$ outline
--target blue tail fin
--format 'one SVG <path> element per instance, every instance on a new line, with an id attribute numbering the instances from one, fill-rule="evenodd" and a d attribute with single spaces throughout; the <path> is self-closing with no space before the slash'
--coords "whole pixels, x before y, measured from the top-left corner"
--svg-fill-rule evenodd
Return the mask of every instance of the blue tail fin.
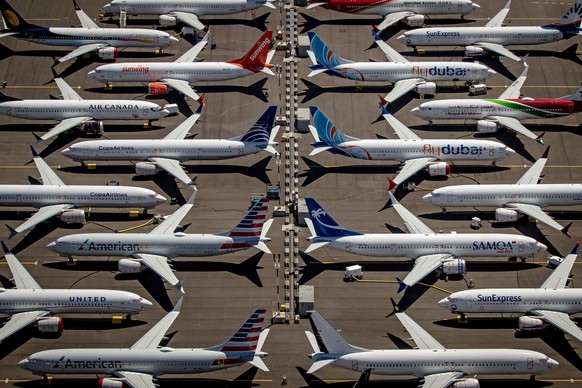
<path id="1" fill-rule="evenodd" d="M 315 58 L 319 65 L 323 66 L 324 68 L 331 69 L 339 65 L 347 63 L 351 63 L 351 61 L 342 58 L 335 54 L 315 32 L 311 31 L 308 34 L 310 41 L 311 49 L 315 56 Z"/>
<path id="2" fill-rule="evenodd" d="M 329 118 L 316 106 L 309 106 L 314 126 L 316 128 L 319 141 L 324 143 L 326 146 L 336 147 L 340 144 L 350 141 L 355 141 L 360 139 L 347 135 L 337 128 Z M 316 146 L 319 144 L 313 144 Z"/>
<path id="3" fill-rule="evenodd" d="M 241 135 L 236 137 L 230 138 L 230 140 L 235 140 L 250 143 L 258 143 L 257 145 L 264 148 L 268 146 L 272 130 L 274 126 L 277 108 L 277 106 L 270 106 L 262 115 L 251 127 L 248 131 Z"/>
<path id="4" fill-rule="evenodd" d="M 357 235 L 361 235 L 362 233 L 352 231 L 342 228 L 323 208 L 314 198 L 305 198 L 306 203 L 311 221 L 312 221 L 317 236 L 322 237 L 337 237 Z"/>

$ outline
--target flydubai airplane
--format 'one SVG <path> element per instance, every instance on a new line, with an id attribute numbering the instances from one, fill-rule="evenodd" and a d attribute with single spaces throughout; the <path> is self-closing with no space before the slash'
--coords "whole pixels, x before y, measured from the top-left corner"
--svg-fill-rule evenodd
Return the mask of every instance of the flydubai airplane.
<path id="1" fill-rule="evenodd" d="M 582 331 L 568 315 L 582 312 L 582 289 L 567 288 L 570 277 L 570 272 L 577 258 L 580 242 L 578 242 L 571 251 L 539 288 L 472 289 L 453 293 L 447 297 L 438 302 L 439 306 L 456 314 L 475 313 L 520 313 L 527 314 L 518 318 L 518 329 L 526 331 L 542 330 L 546 324 L 552 325 L 573 337 L 578 341 L 582 341 Z"/>
<path id="2" fill-rule="evenodd" d="M 85 223 L 85 211 L 78 207 L 97 208 L 131 208 L 142 207 L 146 210 L 165 202 L 166 198 L 151 190 L 139 187 L 123 186 L 73 185 L 66 185 L 36 152 L 31 146 L 35 164 L 41 175 L 42 185 L 0 185 L 0 206 L 21 207 L 35 207 L 39 210 L 20 225 L 14 229 L 7 225 L 11 233 L 9 239 L 22 232 L 31 228 L 44 221 L 56 216 L 65 223 L 78 224 Z"/>
<path id="3" fill-rule="evenodd" d="M 0 9 L 2 13 L 5 28 L 0 33 L 0 37 L 11 36 L 36 43 L 54 46 L 73 46 L 78 48 L 57 60 L 61 63 L 95 51 L 100 59 L 116 59 L 118 55 L 118 48 L 133 47 L 156 47 L 163 50 L 179 40 L 164 31 L 148 29 L 124 28 L 101 28 L 73 1 L 76 12 L 82 24 L 82 28 L 68 27 L 43 27 L 29 23 L 5 0 L 0 0 Z"/>
<path id="4" fill-rule="evenodd" d="M 519 257 L 526 257 L 545 251 L 547 246 L 529 237 L 512 234 L 480 233 L 436 233 L 401 205 L 389 191 L 392 205 L 404 222 L 409 234 L 366 234 L 345 229 L 312 198 L 305 198 L 310 218 L 305 220 L 312 235 L 308 239 L 312 243 L 304 252 L 308 253 L 324 246 L 328 246 L 333 249 L 360 255 L 380 257 L 408 257 L 415 261 L 413 268 L 403 281 L 399 279 L 399 293 L 408 286 L 412 286 L 434 271 L 447 275 L 457 275 L 466 273 L 466 263 L 462 257 L 498 257 L 502 256 Z"/>
<path id="5" fill-rule="evenodd" d="M 460 14 L 462 17 L 472 11 L 480 8 L 478 4 L 474 3 L 470 0 L 453 0 L 449 1 L 431 0 L 423 1 L 391 0 L 308 0 L 309 5 L 305 9 L 310 9 L 318 7 L 345 13 L 364 15 L 381 15 L 384 19 L 381 24 L 376 27 L 381 31 L 401 21 L 411 27 L 423 26 L 425 23 L 426 16 Z"/>
<path id="6" fill-rule="evenodd" d="M 407 93 L 413 90 L 422 95 L 428 94 L 432 95 L 436 94 L 436 81 L 483 81 L 497 72 L 484 65 L 478 63 L 449 61 L 443 62 L 410 62 L 395 50 L 389 46 L 374 32 L 375 41 L 384 53 L 389 62 L 356 62 L 342 58 L 335 54 L 315 32 L 311 31 L 307 33 L 310 40 L 311 48 L 308 53 L 312 62 L 310 66 L 312 70 L 308 77 L 323 73 L 333 76 L 358 81 L 365 81 L 388 82 L 394 85 L 392 91 L 384 98 L 388 102 L 393 102 Z"/>
<path id="7" fill-rule="evenodd" d="M 48 350 L 35 353 L 17 363 L 20 367 L 38 375 L 44 376 L 62 374 L 107 374 L 115 377 L 99 378 L 98 387 L 155 388 L 157 385 L 155 381 L 158 376 L 168 374 L 180 374 L 201 373 L 224 369 L 245 364 L 254 366 L 264 371 L 269 371 L 262 359 L 268 355 L 262 348 L 270 329 L 261 330 L 266 310 L 256 309 L 226 343 L 203 349 L 198 348 L 174 348 L 160 345 L 166 333 L 179 314 L 183 297 L 174 308 L 151 329 L 129 348 L 80 348 Z"/>
<path id="8" fill-rule="evenodd" d="M 380 102 L 383 116 L 394 130 L 400 139 L 361 139 L 344 134 L 318 107 L 311 106 L 310 110 L 314 125 L 309 127 L 315 140 L 312 144 L 315 148 L 310 155 L 314 155 L 326 151 L 354 158 L 370 160 L 395 160 L 401 162 L 403 167 L 391 183 L 398 186 L 424 167 L 431 176 L 441 176 L 450 174 L 449 160 L 487 160 L 495 162 L 514 154 L 513 150 L 501 143 L 487 140 L 431 139 L 422 139 L 388 112 Z"/>
<path id="9" fill-rule="evenodd" d="M 394 349 L 372 350 L 352 345 L 316 311 L 307 311 L 313 332 L 305 331 L 314 353 L 309 356 L 314 361 L 307 373 L 311 374 L 328 365 L 361 372 L 368 370 L 373 374 L 382 375 L 413 375 L 423 380 L 419 387 L 427 388 L 432 387 L 479 387 L 479 382 L 475 377 L 463 378 L 463 376 L 490 375 L 509 375 L 522 374 L 536 376 L 559 366 L 558 362 L 539 352 L 519 349 L 447 349 L 405 313 L 395 305 L 396 316 L 417 345 L 415 349 Z"/>
<path id="10" fill-rule="evenodd" d="M 582 185 L 573 183 L 555 184 L 537 184 L 540 180 L 540 175 L 547 161 L 549 150 L 549 146 L 544 153 L 515 184 L 478 184 L 456 185 L 439 188 L 424 196 L 422 200 L 445 210 L 450 207 L 467 207 L 496 206 L 495 217 L 495 222 L 514 222 L 521 214 L 535 219 L 569 236 L 568 231 L 572 223 L 563 227 L 545 212 L 541 208 L 549 206 L 570 206 L 582 204 Z"/>
<path id="11" fill-rule="evenodd" d="M 507 57 L 516 61 L 522 60 L 504 46 L 511 45 L 536 45 L 570 38 L 580 34 L 580 23 L 582 19 L 582 0 L 578 0 L 561 19 L 553 23 L 542 26 L 502 26 L 504 20 L 510 9 L 511 0 L 509 0 L 503 9 L 496 15 L 483 27 L 445 27 L 423 28 L 407 31 L 395 39 L 399 42 L 413 47 L 422 46 L 465 46 L 465 56 L 482 56 L 486 51 Z"/>
<path id="12" fill-rule="evenodd" d="M 136 161 L 135 168 L 137 175 L 152 175 L 164 170 L 186 184 L 193 184 L 191 180 L 181 167 L 180 163 L 190 160 L 213 160 L 233 158 L 253 154 L 263 150 L 273 154 L 278 153 L 273 146 L 277 144 L 274 140 L 280 126 L 274 127 L 277 106 L 270 106 L 245 134 L 228 139 L 185 139 L 189 131 L 201 115 L 202 104 L 195 113 L 187 119 L 163 139 L 141 140 L 107 140 L 87 141 L 74 144 L 63 150 L 62 154 L 76 161 L 98 160 L 115 161 L 119 160 Z"/>
<path id="13" fill-rule="evenodd" d="M 56 120 L 61 122 L 41 137 L 34 134 L 38 143 L 56 136 L 78 126 L 83 133 L 103 134 L 103 120 L 148 120 L 148 122 L 159 119 L 177 111 L 177 107 L 173 104 L 165 108 L 151 102 L 132 100 L 85 100 L 76 92 L 61 78 L 54 78 L 56 83 L 63 97 L 63 100 L 48 99 L 44 100 L 21 100 L 8 97 L 0 93 L 0 113 L 13 117 L 36 120 Z"/>
<path id="14" fill-rule="evenodd" d="M 239 251 L 254 247 L 266 253 L 271 253 L 265 243 L 271 240 L 266 235 L 274 219 L 265 220 L 268 209 L 268 198 L 263 198 L 256 202 L 235 227 L 222 233 L 214 234 L 189 234 L 174 231 L 193 206 L 197 191 L 194 185 L 194 192 L 188 202 L 175 212 L 149 233 L 99 233 L 77 234 L 61 237 L 46 246 L 50 250 L 56 252 L 63 256 L 128 256 L 132 259 L 120 259 L 118 267 L 121 273 L 138 273 L 148 268 L 184 294 L 182 285 L 173 272 L 169 262 L 176 257 L 190 257 L 213 256 Z"/>
<path id="15" fill-rule="evenodd" d="M 87 74 L 99 82 L 108 83 L 115 82 L 147 82 L 149 94 L 159 95 L 168 93 L 168 86 L 196 101 L 201 102 L 200 96 L 190 87 L 190 83 L 202 81 L 220 81 L 241 78 L 261 72 L 274 76 L 270 62 L 276 50 L 269 51 L 272 40 L 272 31 L 265 32 L 243 57 L 225 62 L 193 62 L 207 43 L 209 36 L 208 32 L 204 38 L 184 54 L 173 62 L 154 62 L 109 64 L 100 66 Z"/>
<path id="16" fill-rule="evenodd" d="M 136 294 L 124 291 L 96 289 L 43 289 L 2 241 L 4 256 L 13 275 L 13 280 L 17 288 L 12 289 L 0 289 L 0 313 L 12 316 L 0 329 L 0 342 L 24 328 L 30 325 L 35 325 L 39 332 L 48 333 L 62 332 L 64 328 L 62 318 L 51 315 L 67 313 L 78 314 L 125 314 L 129 316 L 140 313 L 143 309 L 152 306 L 152 303 Z"/>

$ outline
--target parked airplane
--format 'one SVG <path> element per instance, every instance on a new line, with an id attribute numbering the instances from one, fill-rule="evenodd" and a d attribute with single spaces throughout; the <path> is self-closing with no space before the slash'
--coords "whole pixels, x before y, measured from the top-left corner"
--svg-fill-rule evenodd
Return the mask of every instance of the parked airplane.
<path id="1" fill-rule="evenodd" d="M 174 308 L 151 329 L 129 348 L 80 348 L 48 350 L 35 353 L 17 363 L 22 368 L 43 376 L 59 374 L 107 374 L 115 377 L 99 378 L 99 387 L 112 387 L 153 388 L 158 385 L 154 382 L 159 375 L 201 373 L 224 369 L 247 363 L 264 371 L 269 371 L 262 359 L 268 355 L 262 348 L 270 329 L 261 330 L 266 310 L 256 309 L 227 342 L 208 348 L 173 348 L 160 345 L 167 331 L 179 314 L 183 297 Z"/>
<path id="2" fill-rule="evenodd" d="M 270 75 L 274 75 L 271 69 L 273 66 L 270 62 L 276 50 L 269 51 L 272 40 L 272 30 L 263 33 L 259 39 L 243 57 L 225 62 L 193 62 L 207 43 L 209 36 L 208 32 L 204 38 L 188 51 L 173 62 L 153 62 L 109 64 L 100 66 L 87 74 L 99 82 L 108 83 L 113 81 L 124 82 L 147 82 L 149 94 L 159 95 L 168 93 L 168 87 L 172 88 L 194 100 L 201 102 L 200 96 L 190 87 L 189 83 L 194 83 L 200 81 L 221 81 L 245 77 L 259 72 L 263 72 Z"/>
<path id="3" fill-rule="evenodd" d="M 266 253 L 271 253 L 265 243 L 271 240 L 265 236 L 274 220 L 265 221 L 268 205 L 268 198 L 263 198 L 256 202 L 236 226 L 228 231 L 216 234 L 188 234 L 181 232 L 174 232 L 178 225 L 193 206 L 197 191 L 194 185 L 194 192 L 188 202 L 175 212 L 149 233 L 99 233 L 77 234 L 61 237 L 47 245 L 48 249 L 64 256 L 130 256 L 132 259 L 120 259 L 118 265 L 119 271 L 123 273 L 138 273 L 148 268 L 183 293 L 185 292 L 180 281 L 175 276 L 169 263 L 174 258 L 187 256 L 191 257 L 214 256 L 243 250 L 254 247 Z"/>
<path id="4" fill-rule="evenodd" d="M 501 26 L 510 8 L 511 0 L 509 0 L 503 9 L 496 15 L 483 27 L 445 27 L 423 28 L 407 31 L 396 38 L 399 42 L 413 47 L 420 46 L 465 46 L 465 56 L 473 57 L 482 55 L 487 51 L 518 61 L 522 60 L 503 46 L 510 45 L 537 45 L 558 40 L 567 39 L 580 34 L 580 23 L 582 19 L 582 0 L 577 0 L 561 19 L 553 23 L 542 26 Z"/>
<path id="5" fill-rule="evenodd" d="M 401 21 L 411 27 L 424 26 L 426 16 L 460 14 L 461 17 L 475 10 L 480 8 L 478 4 L 474 3 L 470 0 L 454 0 L 445 2 L 438 0 L 430 0 L 419 2 L 403 0 L 380 1 L 376 0 L 308 0 L 309 5 L 305 9 L 311 9 L 316 7 L 320 7 L 331 10 L 347 13 L 365 15 L 381 15 L 384 19 L 377 29 L 381 31 Z"/>
<path id="6" fill-rule="evenodd" d="M 277 144 L 274 140 L 277 134 L 279 126 L 273 128 L 277 107 L 270 106 L 245 134 L 228 139 L 185 139 L 189 131 L 201 115 L 202 104 L 197 111 L 163 139 L 141 140 L 105 140 L 87 141 L 74 144 L 63 150 L 62 154 L 76 161 L 98 160 L 115 161 L 119 160 L 136 161 L 135 168 L 137 175 L 152 175 L 164 170 L 186 184 L 192 184 L 191 180 L 181 167 L 180 163 L 190 160 L 214 160 L 231 158 L 253 154 L 263 150 L 274 154 L 278 153 L 273 146 Z"/>
<path id="7" fill-rule="evenodd" d="M 34 134 L 38 143 L 56 136 L 75 127 L 79 127 L 83 133 L 103 134 L 103 120 L 146 120 L 151 121 L 160 119 L 172 113 L 177 113 L 177 106 L 172 104 L 163 108 L 157 104 L 150 102 L 134 100 L 85 100 L 78 94 L 61 78 L 54 78 L 56 83 L 63 97 L 63 100 L 50 99 L 44 100 L 22 100 L 5 96 L 0 91 L 0 113 L 13 117 L 36 120 L 56 120 L 61 122 L 41 137 Z"/>
<path id="8" fill-rule="evenodd" d="M 447 349 L 395 305 L 396 316 L 417 345 L 415 349 L 397 349 L 371 350 L 352 345 L 316 311 L 307 311 L 313 332 L 305 332 L 314 352 L 309 356 L 314 361 L 307 373 L 311 374 L 330 364 L 334 366 L 355 371 L 363 372 L 369 369 L 372 374 L 385 375 L 413 375 L 423 380 L 420 386 L 424 388 L 435 387 L 479 387 L 479 381 L 475 377 L 463 378 L 463 376 L 524 374 L 532 376 L 538 375 L 558 366 L 558 362 L 539 352 L 517 349 Z"/>
<path id="9" fill-rule="evenodd" d="M 313 198 L 305 198 L 310 218 L 305 220 L 313 236 L 308 238 L 312 244 L 304 251 L 308 253 L 324 246 L 355 254 L 380 257 L 408 257 L 415 261 L 413 268 L 403 281 L 399 279 L 399 293 L 408 286 L 412 286 L 434 271 L 448 275 L 457 275 L 466 273 L 466 262 L 460 257 L 485 257 L 498 256 L 527 257 L 546 250 L 546 246 L 529 237 L 512 234 L 476 233 L 436 233 L 412 214 L 395 199 L 391 192 L 389 193 L 393 206 L 403 220 L 409 234 L 366 234 L 346 229 L 340 226 L 322 206 Z"/>
<path id="10" fill-rule="evenodd" d="M 4 28 L 0 33 L 0 37 L 11 36 L 36 43 L 54 46 L 73 46 L 77 49 L 57 60 L 61 63 L 80 56 L 94 52 L 102 59 L 117 59 L 119 47 L 156 47 L 161 50 L 178 41 L 178 39 L 163 31 L 148 29 L 124 28 L 100 28 L 85 12 L 81 10 L 77 3 L 73 0 L 76 12 L 82 24 L 82 28 L 66 27 L 43 27 L 29 23 L 5 0 L 0 0 L 0 10 L 3 16 Z"/>
<path id="11" fill-rule="evenodd" d="M 431 176 L 441 176 L 450 174 L 449 160 L 489 160 L 495 162 L 514 154 L 513 150 L 501 143 L 487 140 L 431 139 L 422 139 L 388 112 L 380 102 L 383 116 L 394 130 L 400 139 L 361 139 L 344 134 L 318 107 L 311 106 L 310 110 L 314 125 L 309 127 L 315 140 L 312 144 L 315 148 L 309 155 L 313 155 L 326 151 L 354 158 L 370 160 L 395 160 L 401 162 L 403 166 L 393 181 L 396 186 L 404 182 L 424 167 Z"/>
<path id="12" fill-rule="evenodd" d="M 0 329 L 0 342 L 24 328 L 34 324 L 39 331 L 45 333 L 53 333 L 62 332 L 64 328 L 62 319 L 51 315 L 64 313 L 81 314 L 125 314 L 129 316 L 140 313 L 143 309 L 152 306 L 152 303 L 136 294 L 124 291 L 96 289 L 43 289 L 10 251 L 6 245 L 2 242 L 5 258 L 12 273 L 16 289 L 1 289 L 0 296 L 0 313 L 12 316 Z"/>
<path id="13" fill-rule="evenodd" d="M 9 239 L 22 232 L 31 228 L 44 221 L 56 216 L 65 223 L 78 224 L 85 224 L 85 212 L 78 207 L 97 208 L 105 207 L 114 208 L 130 208 L 143 207 L 144 211 L 165 202 L 166 198 L 151 190 L 139 187 L 121 186 L 75 185 L 66 185 L 36 152 L 31 146 L 34 161 L 42 177 L 42 185 L 0 185 L 0 206 L 23 207 L 34 207 L 40 209 L 23 223 L 14 229 L 7 225 L 11 233 Z"/>
<path id="14" fill-rule="evenodd" d="M 310 40 L 311 49 L 308 53 L 312 62 L 310 66 L 312 70 L 308 77 L 323 73 L 333 76 L 359 81 L 372 81 L 389 82 L 394 85 L 392 91 L 384 98 L 388 102 L 393 102 L 410 91 L 414 90 L 421 95 L 428 94 L 436 94 L 436 81 L 483 81 L 488 77 L 497 73 L 488 67 L 478 63 L 445 61 L 447 62 L 410 62 L 395 50 L 389 46 L 374 33 L 375 41 L 385 54 L 389 62 L 356 62 L 342 58 L 335 54 L 315 32 L 311 31 L 307 33 Z"/>
<path id="15" fill-rule="evenodd" d="M 560 184 L 537 184 L 540 180 L 540 175 L 547 161 L 549 146 L 544 153 L 515 184 L 478 184 L 456 185 L 439 188 L 424 196 L 423 200 L 435 206 L 441 207 L 445 212 L 448 207 L 467 207 L 496 206 L 495 217 L 496 222 L 515 222 L 519 215 L 525 215 L 538 220 L 551 227 L 564 233 L 569 237 L 568 231 L 572 223 L 564 227 L 542 210 L 543 207 L 552 206 L 569 206 L 582 204 L 582 185 L 570 183 Z"/>

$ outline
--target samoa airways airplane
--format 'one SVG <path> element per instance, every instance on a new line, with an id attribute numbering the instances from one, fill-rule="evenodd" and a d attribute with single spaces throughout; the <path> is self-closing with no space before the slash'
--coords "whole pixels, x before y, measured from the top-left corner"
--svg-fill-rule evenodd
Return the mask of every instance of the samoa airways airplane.
<path id="1" fill-rule="evenodd" d="M 487 51 L 518 61 L 522 60 L 503 46 L 510 45 L 536 45 L 570 38 L 580 34 L 580 23 L 582 19 L 582 0 L 577 0 L 561 19 L 553 23 L 542 26 L 501 26 L 510 8 L 511 0 L 509 0 L 503 9 L 483 27 L 445 27 L 423 28 L 407 31 L 396 38 L 399 42 L 413 47 L 420 46 L 465 46 L 465 56 L 481 56 Z"/>
<path id="2" fill-rule="evenodd" d="M 226 343 L 203 349 L 197 348 L 175 348 L 159 345 L 165 340 L 164 336 L 179 314 L 183 298 L 181 298 L 174 308 L 151 329 L 129 348 L 59 349 L 42 351 L 32 354 L 18 363 L 20 367 L 38 375 L 44 376 L 66 374 L 107 374 L 115 377 L 99 378 L 98 384 L 100 388 L 124 387 L 139 388 L 154 388 L 158 386 L 155 381 L 158 376 L 168 374 L 186 374 L 210 372 L 245 364 L 249 364 L 263 371 L 269 371 L 262 359 L 269 354 L 261 350 L 270 329 L 261 330 L 266 310 L 256 309 Z"/>
<path id="3" fill-rule="evenodd" d="M 152 306 L 152 303 L 136 294 L 124 291 L 96 289 L 43 289 L 10 251 L 6 245 L 2 242 L 5 258 L 12 273 L 16 288 L 12 289 L 0 288 L 0 313 L 12 316 L 0 329 L 0 342 L 27 326 L 34 324 L 39 331 L 45 333 L 53 333 L 62 332 L 64 328 L 62 318 L 53 316 L 53 314 L 125 314 L 129 316 L 140 313 L 143 309 Z"/>
<path id="4" fill-rule="evenodd" d="M 447 349 L 405 313 L 392 301 L 396 316 L 417 346 L 413 349 L 394 349 L 372 350 L 352 345 L 316 311 L 307 311 L 313 332 L 305 332 L 314 352 L 309 356 L 314 361 L 307 373 L 311 374 L 328 365 L 361 372 L 369 370 L 371 374 L 384 375 L 412 375 L 424 380 L 419 387 L 426 388 L 432 387 L 453 388 L 457 387 L 478 388 L 480 384 L 475 377 L 463 378 L 463 376 L 490 375 L 504 375 L 525 374 L 534 377 L 559 366 L 558 362 L 539 352 L 519 349 Z"/>

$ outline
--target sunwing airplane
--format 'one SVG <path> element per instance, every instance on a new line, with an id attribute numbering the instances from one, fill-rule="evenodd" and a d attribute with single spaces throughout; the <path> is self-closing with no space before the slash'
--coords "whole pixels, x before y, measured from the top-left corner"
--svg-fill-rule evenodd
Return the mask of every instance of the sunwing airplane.
<path id="1" fill-rule="evenodd" d="M 383 116 L 395 131 L 400 139 L 361 139 L 344 134 L 318 107 L 311 106 L 310 110 L 314 125 L 309 127 L 315 140 L 312 144 L 315 148 L 309 155 L 313 155 L 326 151 L 354 158 L 370 160 L 395 160 L 401 162 L 403 167 L 393 181 L 396 186 L 404 182 L 419 171 L 425 168 L 431 176 L 441 176 L 450 174 L 449 160 L 489 160 L 495 162 L 514 154 L 513 150 L 501 143 L 487 140 L 429 139 L 422 139 L 388 112 L 380 102 Z"/>
<path id="2" fill-rule="evenodd" d="M 558 362 L 539 352 L 517 349 L 447 349 L 442 345 L 405 313 L 401 311 L 395 306 L 396 316 L 417 345 L 415 349 L 395 349 L 371 350 L 352 345 L 316 311 L 307 311 L 313 332 L 305 332 L 314 352 L 309 356 L 314 361 L 307 373 L 311 374 L 328 365 L 361 372 L 369 369 L 372 374 L 385 375 L 413 375 L 423 380 L 419 387 L 430 388 L 479 387 L 479 381 L 475 377 L 463 378 L 463 376 L 525 374 L 533 377 L 559 366 Z"/>
<path id="3" fill-rule="evenodd" d="M 315 32 L 311 31 L 307 33 L 310 40 L 311 48 L 308 53 L 312 62 L 310 66 L 312 70 L 308 77 L 323 73 L 333 76 L 358 81 L 372 81 L 389 82 L 394 85 L 392 91 L 384 98 L 388 102 L 393 102 L 410 91 L 414 90 L 421 95 L 428 94 L 436 94 L 436 81 L 483 81 L 488 77 L 494 75 L 495 71 L 484 65 L 478 63 L 449 61 L 445 62 L 410 62 L 395 50 L 389 46 L 374 32 L 375 41 L 384 53 L 389 62 L 356 62 L 342 58 L 335 54 Z"/>
<path id="4" fill-rule="evenodd" d="M 564 184 L 537 184 L 540 180 L 540 175 L 547 161 L 549 146 L 544 153 L 515 184 L 478 184 L 456 185 L 439 188 L 424 196 L 422 200 L 445 210 L 450 207 L 468 207 L 497 206 L 495 217 L 496 222 L 515 222 L 520 214 L 536 219 L 553 228 L 560 231 L 570 237 L 568 231 L 572 223 L 564 227 L 547 214 L 542 208 L 549 206 L 570 206 L 582 204 L 582 185 L 570 183 Z"/>
<path id="5" fill-rule="evenodd" d="M 247 363 L 264 371 L 269 371 L 262 359 L 268 355 L 262 348 L 270 329 L 261 330 L 266 310 L 256 309 L 226 343 L 203 349 L 161 347 L 160 343 L 179 314 L 183 297 L 174 308 L 151 329 L 129 348 L 57 349 L 37 352 L 17 363 L 20 367 L 38 375 L 75 374 L 107 374 L 115 377 L 99 378 L 98 387 L 107 387 L 155 388 L 157 385 L 155 381 L 158 376 L 168 374 L 181 374 L 202 373 L 229 368 Z"/>
<path id="6" fill-rule="evenodd" d="M 51 315 L 67 313 L 78 314 L 125 314 L 129 316 L 140 313 L 143 309 L 152 306 L 152 303 L 136 294 L 124 291 L 96 289 L 43 289 L 10 251 L 6 245 L 2 242 L 5 258 L 12 273 L 16 289 L 0 289 L 0 313 L 12 316 L 0 329 L 0 342 L 27 326 L 34 324 L 39 331 L 45 333 L 53 333 L 62 332 L 64 328 L 62 319 Z"/>
<path id="7" fill-rule="evenodd" d="M 78 48 L 57 60 L 61 63 L 95 51 L 100 59 L 117 59 L 119 47 L 156 47 L 161 50 L 178 41 L 178 39 L 163 31 L 148 29 L 124 28 L 101 28 L 83 11 L 79 7 L 77 3 L 73 0 L 76 12 L 81 22 L 82 28 L 66 27 L 43 27 L 29 23 L 5 0 L 0 0 L 0 8 L 4 22 L 4 28 L 0 33 L 0 37 L 11 36 L 36 43 L 57 46 L 73 46 Z"/>
<path id="8" fill-rule="evenodd" d="M 137 175 L 152 175 L 164 170 L 186 184 L 193 184 L 191 180 L 181 167 L 180 163 L 190 160 L 214 160 L 231 158 L 253 154 L 263 150 L 273 154 L 278 153 L 273 146 L 277 144 L 274 140 L 280 126 L 274 127 L 277 106 L 270 106 L 245 134 L 228 139 L 185 139 L 189 131 L 201 115 L 202 104 L 197 111 L 163 139 L 141 140 L 101 140 L 76 143 L 61 151 L 62 154 L 76 161 L 99 160 L 115 161 L 119 160 L 136 161 L 135 168 Z"/>
<path id="9" fill-rule="evenodd" d="M 366 234 L 345 229 L 339 225 L 314 198 L 305 198 L 310 218 L 305 220 L 312 235 L 308 239 L 312 243 L 304 252 L 308 253 L 324 246 L 338 250 L 355 254 L 380 257 L 408 257 L 415 261 L 413 269 L 403 280 L 398 279 L 400 293 L 408 286 L 412 286 L 434 271 L 441 273 L 458 275 L 466 273 L 466 262 L 460 257 L 497 257 L 501 256 L 526 257 L 546 250 L 546 246 L 529 237 L 512 234 L 478 233 L 436 233 L 412 214 L 395 199 L 391 192 L 389 193 L 393 206 L 403 220 L 409 234 Z"/>
<path id="10" fill-rule="evenodd" d="M 475 313 L 523 313 L 528 315 L 518 317 L 518 329 L 527 331 L 542 330 L 547 323 L 574 337 L 577 341 L 582 341 L 582 331 L 568 315 L 581 312 L 582 289 L 567 288 L 571 270 L 577 258 L 580 243 L 578 242 L 571 251 L 539 288 L 474 289 L 456 292 L 438 302 L 439 306 L 456 314 Z"/>
<path id="11" fill-rule="evenodd" d="M 67 185 L 61 180 L 41 157 L 37 153 L 31 146 L 34 161 L 41 175 L 42 185 L 0 185 L 0 206 L 21 207 L 35 207 L 39 210 L 20 225 L 14 229 L 7 225 L 11 233 L 9 239 L 20 233 L 33 227 L 42 222 L 56 216 L 65 223 L 80 224 L 85 223 L 85 212 L 78 207 L 97 208 L 131 208 L 142 207 L 146 209 L 153 208 L 166 201 L 166 198 L 151 190 L 139 187 L 123 186 L 73 185 Z"/>
<path id="12" fill-rule="evenodd" d="M 537 45 L 558 40 L 567 39 L 580 34 L 580 23 L 582 19 L 582 0 L 578 0 L 559 21 L 543 26 L 501 26 L 510 8 L 511 0 L 509 0 L 503 9 L 488 22 L 484 27 L 445 27 L 423 28 L 407 31 L 396 38 L 399 42 L 413 47 L 420 46 L 465 46 L 465 56 L 482 56 L 486 51 L 507 57 L 516 61 L 521 61 L 519 57 L 503 46 L 510 45 Z"/>
<path id="13" fill-rule="evenodd" d="M 109 64 L 100 66 L 87 74 L 99 82 L 108 83 L 113 81 L 122 82 L 147 82 L 149 94 L 159 95 L 168 93 L 168 87 L 172 88 L 198 102 L 202 101 L 199 95 L 188 84 L 200 81 L 221 81 L 245 77 L 259 72 L 263 72 L 270 75 L 274 75 L 270 61 L 276 50 L 269 50 L 272 39 L 272 30 L 263 33 L 259 39 L 243 57 L 225 62 L 193 62 L 207 43 L 209 36 L 208 32 L 204 38 L 188 51 L 173 62 L 153 62 Z"/>

